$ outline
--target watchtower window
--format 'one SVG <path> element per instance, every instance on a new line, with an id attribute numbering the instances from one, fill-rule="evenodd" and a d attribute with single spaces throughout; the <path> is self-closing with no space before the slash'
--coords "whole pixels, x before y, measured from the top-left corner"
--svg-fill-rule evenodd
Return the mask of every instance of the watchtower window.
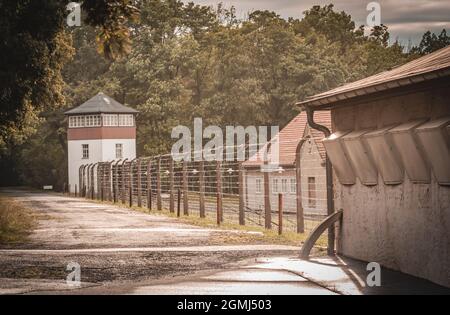
<path id="1" fill-rule="evenodd" d="M 114 126 L 118 126 L 118 115 L 116 114 L 105 114 L 107 115 L 103 115 L 103 126 L 110 126 L 108 127 Z"/>
<path id="2" fill-rule="evenodd" d="M 82 144 L 82 158 L 85 159 L 89 159 L 89 145 L 87 144 Z"/>
<path id="3" fill-rule="evenodd" d="M 127 126 L 129 127 L 134 126 L 134 116 L 132 115 L 119 115 L 119 126 Z"/>
<path id="4" fill-rule="evenodd" d="M 122 159 L 123 157 L 123 144 L 116 144 L 116 159 Z"/>

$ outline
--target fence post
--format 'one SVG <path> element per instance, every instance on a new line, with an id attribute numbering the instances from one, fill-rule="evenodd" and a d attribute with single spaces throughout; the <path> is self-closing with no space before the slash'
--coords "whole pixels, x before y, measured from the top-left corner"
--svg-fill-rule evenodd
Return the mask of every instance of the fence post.
<path id="1" fill-rule="evenodd" d="M 79 188 L 80 192 L 80 197 L 84 197 L 84 193 L 85 179 L 85 171 L 86 165 L 83 165 L 81 172 L 81 180 L 79 184 L 80 184 Z"/>
<path id="2" fill-rule="evenodd" d="M 160 175 L 161 169 L 161 156 L 158 157 L 157 168 L 157 210 L 160 211 L 162 210 L 161 190 L 161 173 Z"/>
<path id="3" fill-rule="evenodd" d="M 103 164 L 99 163 L 97 167 L 97 200 L 99 200 L 103 201 L 103 197 L 102 190 L 103 181 L 102 174 Z"/>
<path id="4" fill-rule="evenodd" d="M 80 188 L 80 192 L 82 188 L 83 173 L 84 165 L 81 165 L 79 168 L 79 172 L 78 176 L 79 174 L 78 183 L 78 187 Z M 76 184 L 75 187 L 77 186 Z"/>
<path id="5" fill-rule="evenodd" d="M 87 198 L 89 197 L 90 189 L 90 171 L 91 164 L 87 165 L 85 173 L 86 176 L 84 186 L 84 192 L 83 197 Z"/>
<path id="6" fill-rule="evenodd" d="M 187 216 L 189 216 L 189 207 L 188 185 L 187 162 L 185 161 L 183 161 L 182 177 L 183 183 L 183 214 Z"/>
<path id="7" fill-rule="evenodd" d="M 302 139 L 298 145 L 296 151 L 296 159 L 295 163 L 296 169 L 296 199 L 297 221 L 297 233 L 304 233 L 304 211 L 302 203 L 302 187 L 301 182 L 302 184 L 301 163 L 301 149 L 305 141 L 305 140 Z"/>
<path id="8" fill-rule="evenodd" d="M 81 197 L 86 197 L 86 187 L 88 179 L 87 180 L 88 175 L 86 173 L 86 168 L 90 167 L 87 165 L 86 164 L 83 168 L 83 172 L 82 187 Z"/>
<path id="9" fill-rule="evenodd" d="M 75 184 L 74 190 L 74 194 L 76 198 L 77 196 L 77 184 Z"/>
<path id="10" fill-rule="evenodd" d="M 169 207 L 170 213 L 174 213 L 174 170 L 174 161 L 172 157 L 173 156 L 170 156 L 169 165 L 169 173 L 170 171 L 169 178 L 170 192 Z"/>
<path id="11" fill-rule="evenodd" d="M 108 168 L 108 201 L 113 201 L 113 191 L 112 193 L 113 185 L 113 161 L 109 163 Z"/>
<path id="12" fill-rule="evenodd" d="M 270 174 L 268 169 L 267 167 L 264 171 L 264 197 L 265 217 L 265 228 L 267 229 L 271 229 L 271 213 L 270 194 L 270 186 L 269 179 L 270 181 L 269 174 Z M 267 161 L 263 162 L 266 166 L 268 165 Z"/>
<path id="13" fill-rule="evenodd" d="M 139 158 L 137 161 L 138 165 L 137 166 L 137 199 L 138 207 L 142 207 L 141 189 L 142 188 L 141 185 L 142 184 L 141 179 L 142 181 L 141 174 L 141 161 Z"/>
<path id="14" fill-rule="evenodd" d="M 117 177 L 117 166 L 120 161 L 120 160 L 113 164 L 111 164 L 111 177 L 112 199 L 113 203 L 116 203 L 116 195 Z"/>
<path id="15" fill-rule="evenodd" d="M 90 198 L 91 186 L 91 172 L 90 172 L 92 165 L 92 163 L 88 165 L 86 172 L 86 190 L 85 197 L 86 199 Z"/>
<path id="16" fill-rule="evenodd" d="M 278 234 L 281 235 L 282 235 L 283 229 L 283 196 L 280 192 L 280 194 L 278 194 L 278 217 L 279 215 L 278 222 Z"/>
<path id="17" fill-rule="evenodd" d="M 91 168 L 90 173 L 91 171 L 91 199 L 94 200 L 95 187 L 94 178 L 94 169 L 96 164 L 94 164 Z"/>
<path id="18" fill-rule="evenodd" d="M 206 217 L 205 208 L 205 195 L 204 176 L 204 163 L 203 158 L 199 163 L 199 207 L 200 215 L 201 219 Z"/>
<path id="19" fill-rule="evenodd" d="M 217 224 L 220 225 L 220 224 L 223 220 L 223 213 L 222 194 L 222 185 L 221 166 L 221 162 L 217 160 L 216 173 L 217 193 Z"/>
<path id="20" fill-rule="evenodd" d="M 177 207 L 177 217 L 180 217 L 181 199 L 181 189 L 178 189 Z"/>
<path id="21" fill-rule="evenodd" d="M 238 171 L 239 173 L 238 177 L 239 183 L 239 224 L 241 225 L 245 225 L 245 219 L 244 200 L 244 169 L 242 163 L 241 164 L 240 162 Z"/>
<path id="22" fill-rule="evenodd" d="M 122 164 L 122 170 L 121 179 L 122 183 L 121 192 L 121 198 L 122 204 L 125 204 L 125 198 L 126 190 L 125 192 L 126 186 L 126 182 L 125 184 L 126 178 L 126 174 L 125 170 L 127 159 L 125 159 Z"/>
<path id="23" fill-rule="evenodd" d="M 133 162 L 137 159 L 135 159 L 130 162 L 129 173 L 129 206 L 132 207 L 133 205 Z"/>
<path id="24" fill-rule="evenodd" d="M 151 170 L 151 163 L 152 165 L 151 159 L 150 159 L 147 165 L 147 207 L 150 212 L 152 209 L 152 189 Z"/>

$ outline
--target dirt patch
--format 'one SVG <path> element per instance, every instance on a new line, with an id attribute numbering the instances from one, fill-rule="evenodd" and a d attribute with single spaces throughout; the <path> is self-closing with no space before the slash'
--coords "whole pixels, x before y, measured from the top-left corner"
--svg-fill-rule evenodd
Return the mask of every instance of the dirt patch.
<path id="1" fill-rule="evenodd" d="M 188 275 L 200 271 L 235 268 L 243 260 L 255 258 L 268 255 L 268 252 L 253 252 L 231 251 L 229 252 L 163 252 L 141 253 L 123 253 L 107 254 L 103 253 L 76 255 L 25 255 L 3 254 L 0 260 L 0 278 L 44 279 L 59 280 L 65 279 L 68 274 L 66 267 L 69 262 L 77 262 L 81 267 L 82 282 L 98 283 L 116 281 L 139 281 L 151 279 L 163 279 L 169 277 Z M 269 252 L 268 256 L 286 255 L 286 251 L 282 252 Z"/>

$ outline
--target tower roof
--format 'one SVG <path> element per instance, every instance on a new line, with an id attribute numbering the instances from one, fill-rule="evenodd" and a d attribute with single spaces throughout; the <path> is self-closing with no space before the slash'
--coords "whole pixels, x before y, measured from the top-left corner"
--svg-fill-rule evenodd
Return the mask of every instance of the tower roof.
<path id="1" fill-rule="evenodd" d="M 65 112 L 65 115 L 86 114 L 111 113 L 134 114 L 139 112 L 132 108 L 124 106 L 115 100 L 105 94 L 101 92 L 95 96 L 90 99 L 81 105 Z"/>

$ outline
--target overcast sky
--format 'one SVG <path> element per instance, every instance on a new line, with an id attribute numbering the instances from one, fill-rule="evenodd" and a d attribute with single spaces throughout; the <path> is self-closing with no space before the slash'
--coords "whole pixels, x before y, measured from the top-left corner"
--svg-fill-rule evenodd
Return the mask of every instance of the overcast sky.
<path id="1" fill-rule="evenodd" d="M 381 22 L 389 27 L 392 41 L 398 38 L 405 46 L 410 38 L 415 45 L 420 41 L 422 34 L 428 30 L 440 33 L 444 27 L 450 33 L 450 0 L 380 0 L 381 10 Z M 323 5 L 330 3 L 334 3 L 337 10 L 343 10 L 350 14 L 358 26 L 366 23 L 366 18 L 369 12 L 365 9 L 370 0 L 341 0 L 337 1 L 315 0 L 191 0 L 196 3 L 207 5 L 216 5 L 221 2 L 228 7 L 232 5 L 236 7 L 238 16 L 243 18 L 247 12 L 260 9 L 265 10 L 265 9 L 275 11 L 283 17 L 294 17 L 298 18 L 302 17 L 302 12 L 317 4 Z"/>

